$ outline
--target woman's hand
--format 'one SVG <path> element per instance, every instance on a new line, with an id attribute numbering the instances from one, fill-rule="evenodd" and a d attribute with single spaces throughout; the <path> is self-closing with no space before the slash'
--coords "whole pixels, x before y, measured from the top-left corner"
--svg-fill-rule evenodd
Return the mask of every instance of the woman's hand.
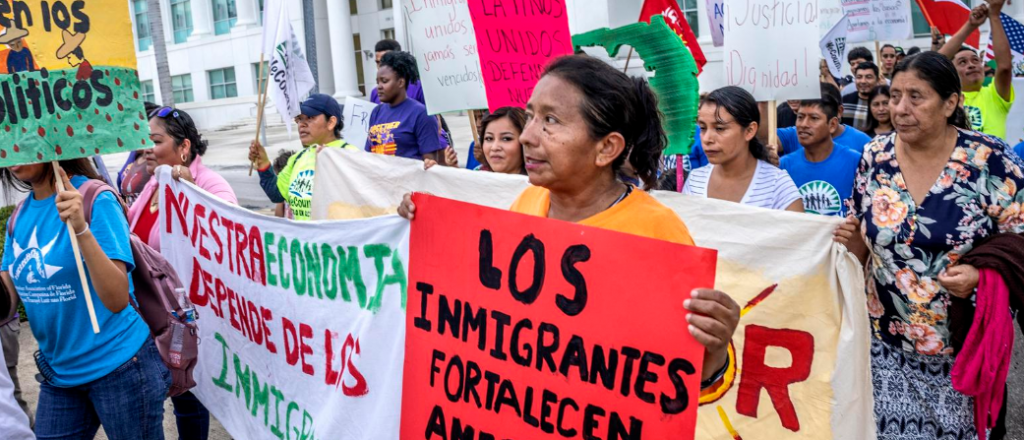
<path id="1" fill-rule="evenodd" d="M 833 241 L 843 245 L 860 260 L 861 264 L 865 264 L 869 251 L 860 231 L 860 220 L 851 215 L 846 218 L 845 222 L 835 229 L 833 235 Z"/>
<path id="2" fill-rule="evenodd" d="M 424 170 L 427 170 L 438 164 L 437 161 L 431 158 L 424 158 L 423 162 L 424 164 Z"/>
<path id="3" fill-rule="evenodd" d="M 739 321 L 740 313 L 740 308 L 734 300 L 726 294 L 720 291 L 711 289 L 697 289 L 692 292 L 691 299 L 684 301 L 684 308 L 690 312 L 687 316 L 689 331 L 693 337 L 705 347 L 705 353 L 702 374 L 702 380 L 710 379 L 728 360 L 728 347 Z"/>
<path id="4" fill-rule="evenodd" d="M 64 191 L 59 192 L 56 199 L 56 206 L 60 217 L 63 222 L 70 222 L 72 227 L 76 233 L 81 233 L 87 230 L 88 224 L 84 218 L 83 201 L 82 194 L 73 186 L 63 168 L 59 168 L 60 176 L 57 177 L 63 180 L 64 187 Z"/>
<path id="5" fill-rule="evenodd" d="M 450 146 L 445 149 L 444 154 L 445 161 L 448 167 L 458 167 L 459 165 L 458 157 L 454 149 Z"/>
<path id="6" fill-rule="evenodd" d="M 264 147 L 259 142 L 254 140 L 251 144 L 249 150 L 249 159 L 251 163 L 255 164 L 258 169 L 265 169 L 271 163 Z"/>
<path id="7" fill-rule="evenodd" d="M 414 204 L 411 199 L 411 193 L 408 193 L 403 196 L 403 199 L 398 208 L 397 212 L 400 216 L 409 220 L 414 220 L 414 213 L 416 208 Z"/>
<path id="8" fill-rule="evenodd" d="M 194 179 L 188 167 L 179 165 L 175 165 L 172 170 L 172 177 L 176 180 L 180 181 L 184 181 L 195 184 Z"/>
<path id="9" fill-rule="evenodd" d="M 960 264 L 947 268 L 938 274 L 938 280 L 943 287 L 951 294 L 960 298 L 969 298 L 977 287 L 979 282 L 979 270 L 973 266 L 965 264 Z"/>

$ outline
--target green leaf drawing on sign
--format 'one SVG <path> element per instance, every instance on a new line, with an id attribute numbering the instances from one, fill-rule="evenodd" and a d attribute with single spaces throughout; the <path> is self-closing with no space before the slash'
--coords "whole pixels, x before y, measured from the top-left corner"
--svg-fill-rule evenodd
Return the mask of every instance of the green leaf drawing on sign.
<path id="1" fill-rule="evenodd" d="M 693 145 L 699 98 L 698 68 L 692 55 L 679 36 L 666 23 L 661 15 L 651 16 L 650 24 L 640 22 L 614 29 L 604 28 L 573 36 L 574 48 L 597 46 L 605 48 L 610 56 L 615 56 L 623 44 L 630 45 L 644 62 L 645 70 L 656 73 L 650 80 L 650 85 L 659 97 L 659 109 L 664 116 L 663 123 L 669 142 L 664 155 L 689 154 Z"/>
<path id="2" fill-rule="evenodd" d="M 140 83 L 136 70 L 122 67 L 96 66 L 88 76 L 76 78 L 81 69 L 43 70 L 0 75 L 0 167 L 88 157 L 98 154 L 110 154 L 151 147 L 148 122 L 142 102 L 139 98 Z"/>

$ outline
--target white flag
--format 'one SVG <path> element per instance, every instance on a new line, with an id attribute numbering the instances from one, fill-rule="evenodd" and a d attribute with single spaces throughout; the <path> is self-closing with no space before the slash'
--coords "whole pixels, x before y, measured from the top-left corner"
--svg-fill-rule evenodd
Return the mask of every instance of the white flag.
<path id="1" fill-rule="evenodd" d="M 824 58 L 832 75 L 837 78 L 842 78 L 843 67 L 846 62 L 847 52 L 847 46 L 846 42 L 849 22 L 849 17 L 844 15 L 842 19 L 835 23 L 828 33 L 824 36 L 820 42 L 820 47 Z"/>
<path id="2" fill-rule="evenodd" d="M 290 134 L 293 119 L 300 114 L 300 104 L 303 97 L 316 85 L 316 81 L 306 61 L 303 50 L 291 26 L 284 0 L 267 0 L 265 4 L 262 52 L 269 58 L 268 69 L 268 94 L 272 97 L 279 113 L 285 121 Z"/>

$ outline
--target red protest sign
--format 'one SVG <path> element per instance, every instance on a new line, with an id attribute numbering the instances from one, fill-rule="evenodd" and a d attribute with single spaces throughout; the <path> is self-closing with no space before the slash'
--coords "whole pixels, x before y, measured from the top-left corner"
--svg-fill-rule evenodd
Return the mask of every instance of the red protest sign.
<path id="1" fill-rule="evenodd" d="M 695 427 L 703 347 L 688 334 L 683 303 L 693 288 L 713 286 L 717 252 L 713 251 L 416 194 L 417 217 L 412 223 L 401 429 L 402 439 L 539 439 L 552 438 L 693 439 Z"/>
<path id="2" fill-rule="evenodd" d="M 489 109 L 492 111 L 505 106 L 525 107 L 549 59 L 572 53 L 571 35 L 569 30 L 565 3 L 561 1 L 541 2 L 532 1 L 520 2 L 504 2 L 500 0 L 473 0 L 468 3 L 473 23 Z"/>

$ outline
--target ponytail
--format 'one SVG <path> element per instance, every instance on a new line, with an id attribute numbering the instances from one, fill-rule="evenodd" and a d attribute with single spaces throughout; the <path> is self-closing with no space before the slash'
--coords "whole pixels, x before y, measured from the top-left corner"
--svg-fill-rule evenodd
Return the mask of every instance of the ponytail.
<path id="1" fill-rule="evenodd" d="M 947 118 L 947 123 L 958 128 L 969 130 L 973 130 L 970 126 L 968 118 L 965 110 L 962 105 L 958 105 L 955 109 L 953 114 Z"/>

